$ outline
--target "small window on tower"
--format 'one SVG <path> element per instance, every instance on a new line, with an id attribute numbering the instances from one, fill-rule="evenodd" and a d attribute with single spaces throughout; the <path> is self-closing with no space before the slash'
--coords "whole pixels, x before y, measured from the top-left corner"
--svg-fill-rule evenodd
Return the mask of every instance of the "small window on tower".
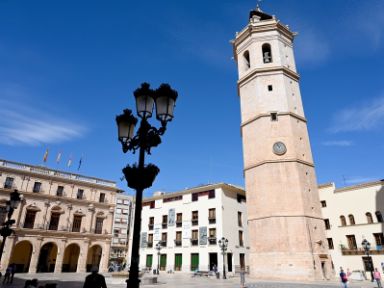
<path id="1" fill-rule="evenodd" d="M 273 86 L 272 85 L 268 85 L 268 91 L 272 91 L 273 90 Z"/>
<path id="2" fill-rule="evenodd" d="M 250 67 L 250 58 L 249 51 L 245 51 L 243 55 L 245 69 L 248 70 Z"/>
<path id="3" fill-rule="evenodd" d="M 262 45 L 262 50 L 263 62 L 266 63 L 271 63 L 272 61 L 272 57 L 271 48 L 270 44 L 266 43 Z"/>
<path id="4" fill-rule="evenodd" d="M 271 121 L 277 121 L 277 114 L 278 113 L 274 112 L 270 114 L 271 116 Z"/>

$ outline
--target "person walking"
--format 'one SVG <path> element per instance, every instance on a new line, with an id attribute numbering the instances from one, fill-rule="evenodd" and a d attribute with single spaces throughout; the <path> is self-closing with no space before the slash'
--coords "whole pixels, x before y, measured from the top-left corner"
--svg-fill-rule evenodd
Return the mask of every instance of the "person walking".
<path id="1" fill-rule="evenodd" d="M 3 284 L 8 283 L 6 284 L 10 283 L 10 279 L 12 271 L 12 267 L 13 266 L 9 265 L 6 270 L 3 281 Z"/>
<path id="2" fill-rule="evenodd" d="M 342 268 L 341 266 L 340 269 L 340 277 L 342 285 L 343 288 L 348 288 L 348 279 L 346 274 Z"/>
<path id="3" fill-rule="evenodd" d="M 98 267 L 93 266 L 91 270 L 91 274 L 86 277 L 85 282 L 83 288 L 107 288 L 107 287 L 104 276 L 98 273 Z"/>
<path id="4" fill-rule="evenodd" d="M 11 285 L 13 283 L 14 275 L 16 272 L 16 265 L 17 264 L 13 263 L 11 265 L 12 270 L 11 271 L 10 281 Z"/>
<path id="5" fill-rule="evenodd" d="M 377 268 L 376 267 L 373 273 L 373 276 L 376 282 L 377 282 L 378 288 L 382 288 L 381 281 L 381 275 Z"/>

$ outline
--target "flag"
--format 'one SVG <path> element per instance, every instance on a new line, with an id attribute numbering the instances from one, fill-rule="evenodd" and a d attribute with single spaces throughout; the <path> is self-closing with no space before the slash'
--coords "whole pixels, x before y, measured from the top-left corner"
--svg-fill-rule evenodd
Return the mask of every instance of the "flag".
<path id="1" fill-rule="evenodd" d="M 60 162 L 62 153 L 60 151 L 57 155 L 56 160 L 57 165 L 59 162 Z"/>
<path id="2" fill-rule="evenodd" d="M 72 164 L 72 155 L 70 155 L 70 157 L 67 163 L 67 167 L 69 168 Z"/>
<path id="3" fill-rule="evenodd" d="M 81 167 L 82 163 L 83 156 L 82 155 L 79 161 L 78 170 L 77 168 L 78 172 L 80 168 Z"/>
<path id="4" fill-rule="evenodd" d="M 43 157 L 43 162 L 47 162 L 48 155 L 49 151 L 47 148 L 46 150 Z"/>

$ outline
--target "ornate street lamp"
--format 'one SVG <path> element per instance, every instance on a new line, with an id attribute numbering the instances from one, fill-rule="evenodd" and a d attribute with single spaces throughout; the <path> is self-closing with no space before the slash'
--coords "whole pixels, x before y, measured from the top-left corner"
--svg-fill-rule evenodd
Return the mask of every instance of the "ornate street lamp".
<path id="1" fill-rule="evenodd" d="M 157 272 L 157 275 L 159 275 L 160 267 L 160 257 L 161 253 L 160 252 L 162 248 L 161 241 L 160 241 L 156 244 L 156 248 L 158 257 Z"/>
<path id="2" fill-rule="evenodd" d="M 134 226 L 132 247 L 131 264 L 126 287 L 135 288 L 139 287 L 139 253 L 141 222 L 142 200 L 143 190 L 152 186 L 153 181 L 159 172 L 159 168 L 152 164 L 145 165 L 145 154 L 151 154 L 151 148 L 158 146 L 161 142 L 161 137 L 165 132 L 167 123 L 173 119 L 173 112 L 178 93 L 167 84 L 161 84 L 157 90 L 151 90 L 149 83 L 143 83 L 140 88 L 134 91 L 134 95 L 136 102 L 137 116 L 141 118 L 140 125 L 134 137 L 134 128 L 138 121 L 133 115 L 131 110 L 125 109 L 122 114 L 116 117 L 118 129 L 118 138 L 122 145 L 123 153 L 130 151 L 134 152 L 139 149 L 139 163 L 131 166 L 127 165 L 123 170 L 126 179 L 129 187 L 136 190 L 136 201 Z M 150 125 L 148 119 L 152 117 L 153 107 L 156 106 L 156 118 L 161 122 L 161 127 L 157 128 Z"/>
<path id="3" fill-rule="evenodd" d="M 2 256 L 5 244 L 7 237 L 11 236 L 14 232 L 14 231 L 11 227 L 15 222 L 16 221 L 11 219 L 14 211 L 17 208 L 21 201 L 20 193 L 15 188 L 14 192 L 10 193 L 10 200 L 6 201 L 7 221 L 3 223 L 0 223 L 2 226 L 0 230 L 0 234 L 3 238 L 2 242 L 0 246 L 0 264 L 1 262 Z"/>
<path id="4" fill-rule="evenodd" d="M 223 279 L 226 279 L 225 262 L 225 255 L 227 250 L 228 244 L 228 239 L 227 239 L 223 237 L 218 241 L 223 257 Z"/>
<path id="5" fill-rule="evenodd" d="M 369 271 L 371 275 L 371 279 L 372 283 L 374 280 L 373 273 L 374 269 L 373 265 L 372 258 L 371 258 L 369 253 L 371 248 L 371 244 L 365 239 L 364 238 L 361 244 L 367 257 L 367 261 L 364 261 L 364 258 L 363 261 L 366 265 L 365 265 L 368 271 Z"/>

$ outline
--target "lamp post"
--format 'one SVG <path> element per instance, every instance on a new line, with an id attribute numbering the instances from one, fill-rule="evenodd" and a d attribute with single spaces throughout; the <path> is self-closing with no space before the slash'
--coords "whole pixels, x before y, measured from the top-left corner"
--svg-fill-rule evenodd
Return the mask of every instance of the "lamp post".
<path id="1" fill-rule="evenodd" d="M 162 248 L 161 241 L 160 241 L 156 244 L 156 248 L 158 257 L 157 272 L 157 275 L 159 275 L 160 267 L 160 254 L 161 256 L 160 252 Z"/>
<path id="2" fill-rule="evenodd" d="M 225 256 L 228 245 L 228 239 L 224 238 L 223 236 L 218 242 L 223 256 L 223 279 L 226 279 L 225 262 Z"/>
<path id="3" fill-rule="evenodd" d="M 8 237 L 14 233 L 14 231 L 11 227 L 15 222 L 16 221 L 11 219 L 14 211 L 18 206 L 21 201 L 20 194 L 15 188 L 14 192 L 10 193 L 10 200 L 6 201 L 7 220 L 3 223 L 1 223 L 2 226 L 0 230 L 0 234 L 3 238 L 2 242 L 0 246 L 0 264 L 1 262 L 2 256 L 5 244 L 7 237 Z"/>
<path id="4" fill-rule="evenodd" d="M 138 130 L 134 137 L 134 130 L 135 126 L 138 121 L 136 117 L 132 115 L 132 111 L 128 109 L 124 109 L 123 114 L 117 116 L 116 120 L 118 128 L 118 138 L 122 145 L 122 149 L 124 153 L 131 151 L 134 153 L 139 149 L 139 163 L 131 166 L 127 165 L 123 170 L 128 187 L 136 190 L 135 214 L 132 246 L 131 263 L 129 274 L 129 278 L 127 281 L 127 287 L 132 288 L 138 288 L 140 283 L 139 276 L 139 252 L 141 224 L 142 198 L 143 190 L 152 186 L 153 181 L 159 172 L 159 168 L 152 164 L 145 165 L 145 154 L 150 154 L 152 148 L 158 146 L 161 142 L 161 137 L 165 132 L 167 123 L 173 119 L 173 113 L 178 93 L 167 84 L 161 84 L 159 88 L 155 90 L 150 89 L 149 83 L 143 83 L 140 88 L 136 89 L 134 92 L 136 103 L 137 114 L 141 120 Z M 153 107 L 156 106 L 156 118 L 161 122 L 161 127 L 157 128 L 149 124 L 148 119 L 152 117 Z"/>
<path id="5" fill-rule="evenodd" d="M 369 253 L 371 248 L 371 244 L 365 239 L 363 239 L 362 243 L 361 243 L 367 257 L 367 261 L 364 261 L 364 258 L 363 261 L 363 262 L 367 264 L 366 266 L 370 272 L 371 276 L 371 280 L 372 282 L 374 281 L 373 274 L 374 267 L 373 266 L 372 258 L 371 258 Z"/>

